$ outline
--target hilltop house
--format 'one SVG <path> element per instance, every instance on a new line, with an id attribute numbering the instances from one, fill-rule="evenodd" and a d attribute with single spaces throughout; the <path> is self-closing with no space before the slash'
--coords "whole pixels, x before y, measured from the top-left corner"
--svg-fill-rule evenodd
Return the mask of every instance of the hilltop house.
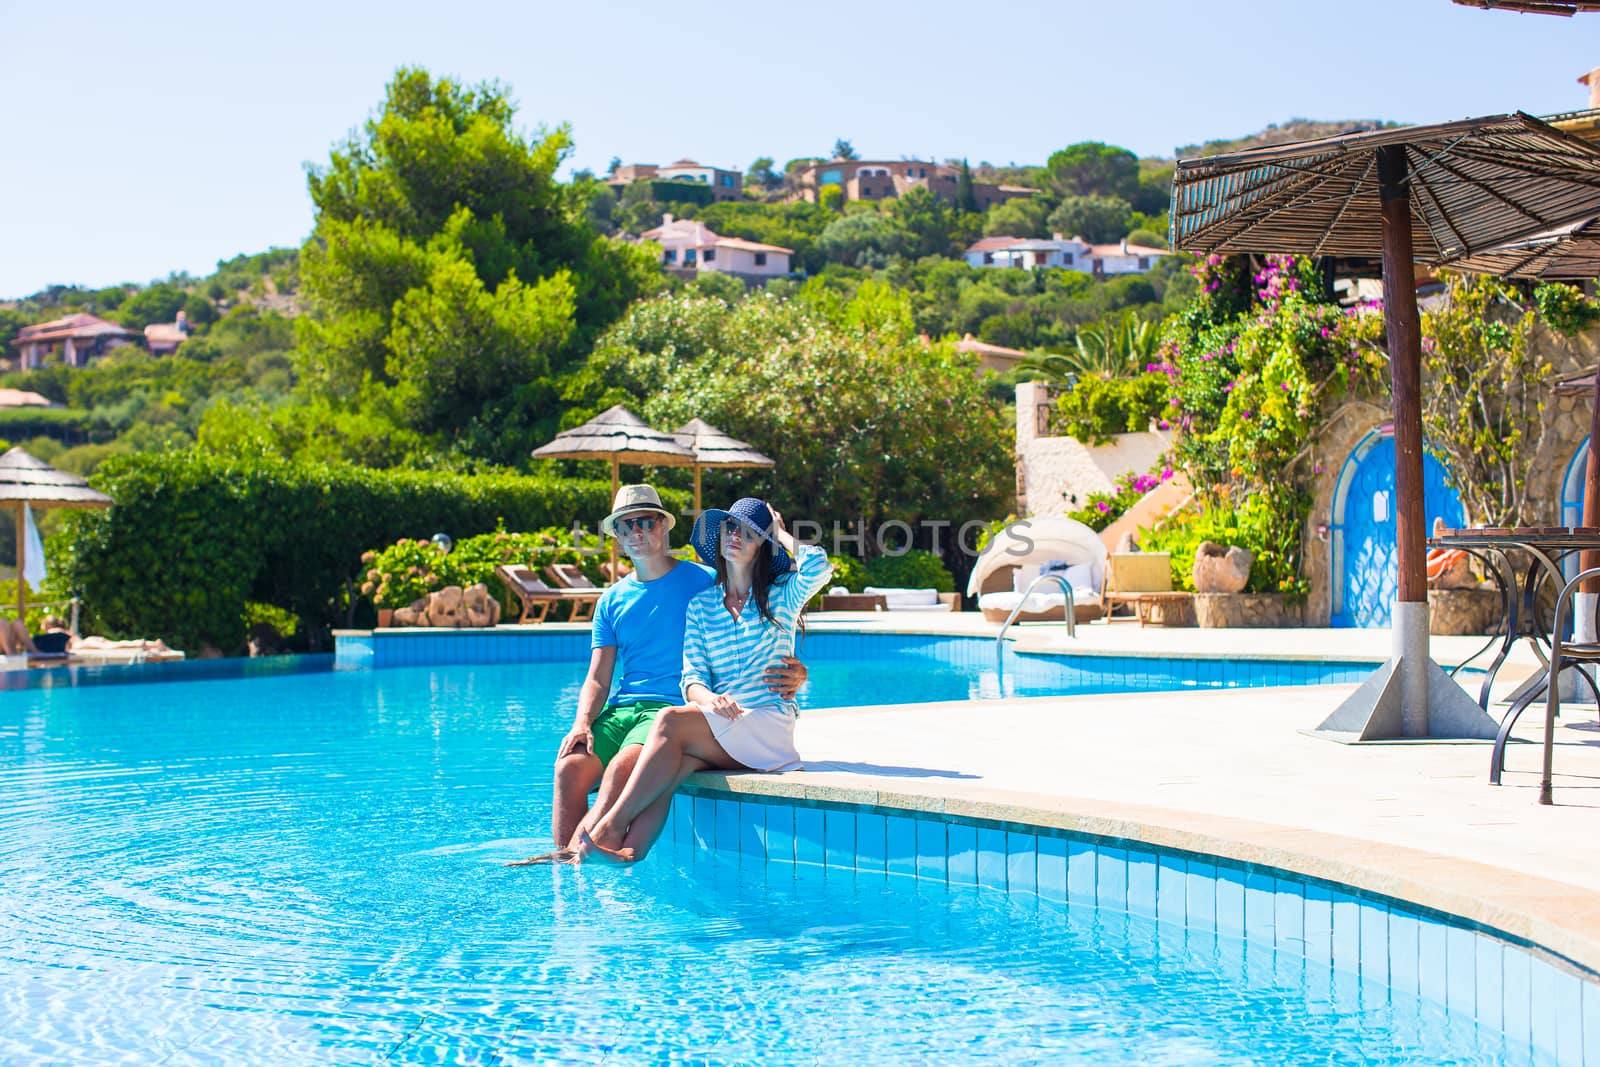
<path id="1" fill-rule="evenodd" d="M 1112 244 L 1089 244 L 1080 237 L 1065 238 L 1057 232 L 1051 239 L 1022 239 L 1006 236 L 985 238 L 968 247 L 963 256 L 973 267 L 1001 267 L 1024 268 L 1059 267 L 1104 276 L 1147 272 L 1157 259 L 1171 254 L 1167 250 L 1130 244 L 1125 240 Z"/>
<path id="2" fill-rule="evenodd" d="M 171 355 L 190 335 L 191 329 L 187 321 L 185 312 L 181 310 L 176 313 L 176 321 L 172 323 L 153 323 L 146 326 L 144 332 L 146 345 L 152 355 Z"/>
<path id="3" fill-rule="evenodd" d="M 667 212 L 661 226 L 645 232 L 640 236 L 661 246 L 663 268 L 692 277 L 700 271 L 725 273 L 754 283 L 790 273 L 791 249 L 718 235 L 697 220 L 677 219 Z"/>
<path id="4" fill-rule="evenodd" d="M 46 322 L 24 327 L 10 344 L 18 350 L 18 368 L 22 370 L 32 369 L 57 360 L 69 367 L 83 367 L 92 358 L 97 357 L 116 347 L 137 343 L 139 333 L 87 313 L 79 313 Z"/>
<path id="5" fill-rule="evenodd" d="M 669 165 L 661 166 L 653 164 L 632 164 L 617 167 L 604 181 L 619 194 L 629 185 L 637 181 L 680 182 L 700 185 L 709 188 L 713 202 L 743 199 L 743 177 L 740 171 L 707 166 L 690 159 L 681 159 Z"/>
<path id="6" fill-rule="evenodd" d="M 794 176 L 802 200 L 817 203 L 823 186 L 836 185 L 841 188 L 846 200 L 878 201 L 903 195 L 913 187 L 923 186 L 950 203 L 958 200 L 960 169 L 952 166 L 919 160 L 885 161 L 835 160 L 815 162 L 798 170 Z M 974 199 L 980 212 L 1006 200 L 1033 195 L 1037 191 L 1029 188 L 973 182 Z"/>

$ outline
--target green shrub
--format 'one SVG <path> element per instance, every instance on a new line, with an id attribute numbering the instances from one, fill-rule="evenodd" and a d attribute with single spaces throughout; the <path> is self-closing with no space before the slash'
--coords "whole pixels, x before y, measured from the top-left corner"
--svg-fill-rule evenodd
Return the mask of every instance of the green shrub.
<path id="1" fill-rule="evenodd" d="M 829 588 L 840 586 L 858 594 L 866 585 L 871 583 L 867 576 L 867 568 L 859 558 L 848 556 L 830 556 L 829 560 L 833 567 L 833 576 L 829 583 Z"/>
<path id="2" fill-rule="evenodd" d="M 1171 383 L 1165 373 L 1147 372 L 1133 378 L 1107 378 L 1093 375 L 1080 378 L 1074 387 L 1063 394 L 1058 401 L 1059 420 L 1054 427 L 1056 432 L 1073 437 L 1086 444 L 1101 444 L 1120 433 L 1146 431 L 1167 407 Z"/>
<path id="3" fill-rule="evenodd" d="M 268 603 L 298 616 L 301 647 L 322 648 L 329 627 L 354 623 L 364 550 L 406 537 L 428 537 L 441 530 L 461 540 L 505 525 L 526 530 L 594 523 L 609 511 L 609 485 L 604 482 L 502 474 L 473 476 L 417 471 L 390 471 L 183 452 L 110 456 L 90 480 L 117 502 L 108 512 L 74 512 L 50 540 L 50 557 L 72 591 L 83 598 L 90 628 L 108 635 L 157 637 L 195 651 L 208 644 L 229 653 L 244 649 L 246 601 Z M 667 491 L 662 494 L 669 508 L 684 508 L 688 494 Z"/>
<path id="4" fill-rule="evenodd" d="M 1281 487 L 1252 493 L 1237 508 L 1223 496 L 1174 514 L 1159 528 L 1140 530 L 1139 542 L 1146 551 L 1170 551 L 1174 589 L 1193 591 L 1193 568 L 1196 549 L 1202 541 L 1244 547 L 1253 557 L 1246 593 L 1287 593 L 1291 598 L 1303 599 L 1310 587 L 1300 572 L 1300 542 L 1310 498 L 1293 488 Z"/>
<path id="5" fill-rule="evenodd" d="M 955 591 L 954 578 L 937 555 L 927 550 L 913 549 L 899 556 L 883 555 L 868 561 L 865 566 L 867 585 L 892 588 L 932 588 L 944 594 Z"/>

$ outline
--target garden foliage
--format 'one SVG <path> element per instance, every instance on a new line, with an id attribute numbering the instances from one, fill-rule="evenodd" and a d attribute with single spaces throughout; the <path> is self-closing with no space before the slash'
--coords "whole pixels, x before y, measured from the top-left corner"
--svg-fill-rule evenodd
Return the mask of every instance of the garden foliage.
<path id="1" fill-rule="evenodd" d="M 469 476 L 211 456 L 188 452 L 114 457 L 101 466 L 91 481 L 117 501 L 108 512 L 74 512 L 50 546 L 52 563 L 86 606 L 86 627 L 115 637 L 157 636 L 195 652 L 208 645 L 233 654 L 244 648 L 246 601 L 274 604 L 300 617 L 302 640 L 316 648 L 330 627 L 351 622 L 352 594 L 364 578 L 361 554 L 370 547 L 443 531 L 461 540 L 507 527 L 522 530 L 595 523 L 609 511 L 608 483 L 510 475 Z M 685 495 L 667 493 L 668 507 L 686 506 Z"/>

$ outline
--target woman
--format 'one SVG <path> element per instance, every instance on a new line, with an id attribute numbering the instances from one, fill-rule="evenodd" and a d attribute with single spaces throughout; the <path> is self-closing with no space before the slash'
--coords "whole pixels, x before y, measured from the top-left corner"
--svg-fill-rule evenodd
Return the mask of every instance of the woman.
<path id="1" fill-rule="evenodd" d="M 833 569 L 820 547 L 798 545 L 775 510 L 757 498 L 742 498 L 726 511 L 711 509 L 700 516 L 690 537 L 698 556 L 716 569 L 716 584 L 692 598 L 687 611 L 682 682 L 685 706 L 663 710 L 656 719 L 631 780 L 616 801 L 580 839 L 582 853 L 627 861 L 642 859 L 663 824 L 672 793 L 687 775 L 703 768 L 774 771 L 800 766 L 793 740 L 797 707 L 773 694 L 764 678 L 767 670 L 792 653 L 799 616 L 806 602 L 827 584 Z"/>

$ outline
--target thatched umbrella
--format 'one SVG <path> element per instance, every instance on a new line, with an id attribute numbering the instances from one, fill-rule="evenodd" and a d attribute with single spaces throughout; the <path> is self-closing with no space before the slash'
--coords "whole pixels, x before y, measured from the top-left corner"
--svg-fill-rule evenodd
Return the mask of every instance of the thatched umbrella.
<path id="1" fill-rule="evenodd" d="M 619 487 L 620 464 L 659 466 L 691 466 L 695 461 L 695 455 L 671 434 L 653 429 L 635 414 L 619 403 L 577 427 L 558 433 L 552 441 L 534 450 L 532 456 L 544 459 L 584 459 L 607 460 L 611 465 L 611 483 L 613 500 Z"/>
<path id="2" fill-rule="evenodd" d="M 673 432 L 673 436 L 694 454 L 693 512 L 697 519 L 702 510 L 702 470 L 710 468 L 770 468 L 775 466 L 775 462 L 746 443 L 738 440 L 698 418 L 694 418 Z"/>
<path id="3" fill-rule="evenodd" d="M 38 459 L 19 447 L 14 447 L 0 456 L 0 506 L 10 507 L 15 513 L 16 544 L 17 618 L 25 621 L 26 585 L 23 576 L 25 561 L 25 504 L 37 508 L 106 508 L 113 504 L 112 498 L 89 487 L 86 480 L 76 475 L 61 471 Z"/>
<path id="4" fill-rule="evenodd" d="M 610 461 L 611 473 L 611 499 L 615 500 L 620 483 L 620 465 L 689 466 L 695 462 L 694 453 L 669 434 L 652 428 L 621 404 L 612 407 L 579 426 L 557 434 L 552 441 L 534 450 L 532 454 L 535 458 L 558 459 L 593 459 Z M 617 550 L 614 538 L 610 547 L 612 574 L 616 574 Z"/>
<path id="5" fill-rule="evenodd" d="M 1549 14 L 1569 17 L 1580 12 L 1600 12 L 1600 0 L 1453 0 L 1457 5 L 1487 9 L 1505 10 L 1520 13 Z"/>
<path id="6" fill-rule="evenodd" d="M 1307 255 L 1382 256 L 1385 318 L 1393 386 L 1399 592 L 1394 619 L 1394 655 L 1319 728 L 1331 734 L 1368 739 L 1390 736 L 1494 736 L 1495 723 L 1429 660 L 1420 386 L 1420 328 L 1413 261 L 1437 262 L 1469 255 L 1600 214 L 1600 150 L 1523 113 L 1354 134 L 1178 161 L 1174 182 L 1171 246 L 1195 252 L 1293 253 Z"/>

